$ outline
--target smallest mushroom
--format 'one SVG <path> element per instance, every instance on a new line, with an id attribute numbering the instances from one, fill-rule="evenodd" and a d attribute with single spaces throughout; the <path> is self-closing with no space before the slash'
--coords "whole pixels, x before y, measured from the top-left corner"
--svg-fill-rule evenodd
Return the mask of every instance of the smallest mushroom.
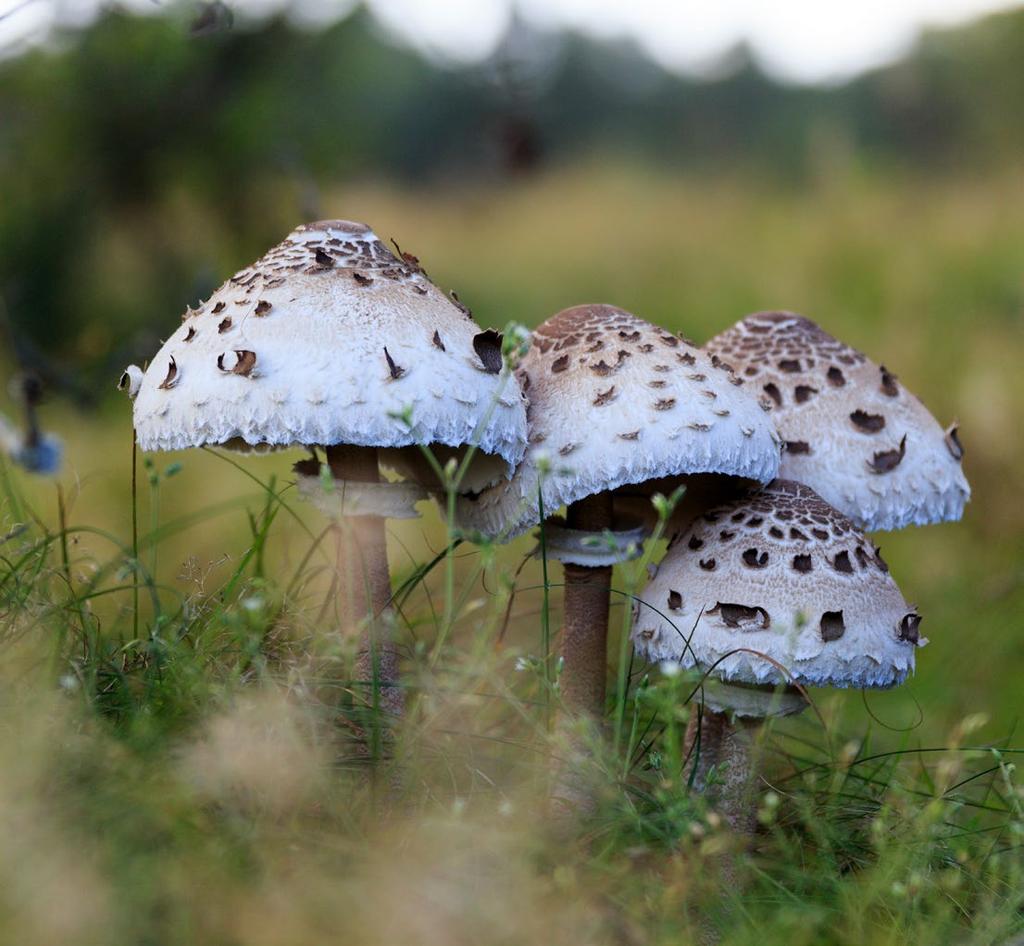
<path id="1" fill-rule="evenodd" d="M 773 484 L 698 516 L 667 554 L 636 608 L 633 641 L 642 656 L 702 669 L 718 684 L 703 708 L 696 783 L 701 788 L 711 767 L 728 761 L 732 772 L 719 788 L 724 815 L 741 831 L 749 826 L 752 767 L 749 720 L 802 709 L 805 703 L 794 685 L 871 688 L 897 686 L 914 670 L 915 650 L 927 642 L 919 634 L 920 615 L 904 599 L 874 544 L 808 487 L 778 479 Z"/>

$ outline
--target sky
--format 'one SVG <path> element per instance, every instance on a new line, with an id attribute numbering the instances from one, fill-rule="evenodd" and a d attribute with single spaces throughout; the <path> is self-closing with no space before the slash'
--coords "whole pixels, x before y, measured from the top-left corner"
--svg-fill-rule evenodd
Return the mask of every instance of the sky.
<path id="1" fill-rule="evenodd" d="M 1021 0 L 369 0 L 367 4 L 384 27 L 400 39 L 440 59 L 458 62 L 481 60 L 494 50 L 514 14 L 542 30 L 568 27 L 599 38 L 632 38 L 657 62 L 672 70 L 692 75 L 713 74 L 718 60 L 739 42 L 747 43 L 766 72 L 781 80 L 800 83 L 837 82 L 900 57 L 923 28 L 953 26 L 994 11 L 1021 5 Z M 47 41 L 56 25 L 77 26 L 87 25 L 103 8 L 115 5 L 145 15 L 159 14 L 168 0 L 0 0 L 0 49 L 10 53 Z M 331 22 L 350 11 L 355 0 L 225 0 L 240 20 L 263 17 L 286 11 L 297 24 L 314 28 Z"/>

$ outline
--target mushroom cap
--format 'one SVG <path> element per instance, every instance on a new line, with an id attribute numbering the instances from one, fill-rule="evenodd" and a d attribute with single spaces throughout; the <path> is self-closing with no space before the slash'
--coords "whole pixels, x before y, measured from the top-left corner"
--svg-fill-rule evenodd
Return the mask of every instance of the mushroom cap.
<path id="1" fill-rule="evenodd" d="M 785 311 L 752 314 L 707 343 L 706 349 L 732 365 L 738 373 L 774 402 L 773 418 L 785 444 L 779 475 L 808 485 L 864 529 L 885 530 L 959 519 L 971 492 L 961 467 L 962 452 L 955 426 L 945 432 L 923 404 L 888 371 L 826 333 L 812 321 Z"/>
<path id="2" fill-rule="evenodd" d="M 545 516 L 587 496 L 654 479 L 701 472 L 716 472 L 768 482 L 778 473 L 779 441 L 766 409 L 731 370 L 687 341 L 625 311 L 609 305 L 580 305 L 560 312 L 538 327 L 517 373 L 527 400 L 530 449 L 511 481 L 459 501 L 460 523 L 492 535 L 515 536 L 541 520 L 537 491 L 540 484 Z"/>
<path id="3" fill-rule="evenodd" d="M 500 335 L 481 331 L 466 311 L 448 298 L 428 279 L 412 257 L 396 258 L 367 226 L 347 221 L 326 221 L 300 226 L 256 263 L 231 277 L 199 309 L 189 310 L 144 374 L 133 406 L 139 445 L 145 450 L 165 450 L 239 442 L 251 447 L 344 444 L 389 448 L 435 443 L 456 447 L 475 442 L 483 452 L 504 458 L 509 476 L 526 447 L 525 403 L 516 383 L 502 366 Z M 411 426 L 395 414 L 409 415 Z"/>
<path id="4" fill-rule="evenodd" d="M 633 638 L 638 651 L 651 659 L 680 661 L 684 666 L 698 666 L 722 680 L 761 684 L 796 683 L 819 686 L 887 687 L 901 683 L 914 667 L 915 647 L 927 642 L 918 636 L 919 615 L 905 601 L 878 550 L 854 525 L 807 486 L 779 479 L 767 487 L 705 513 L 675 540 L 643 596 L 634 625 Z M 786 668 L 787 676 L 770 660 Z"/>

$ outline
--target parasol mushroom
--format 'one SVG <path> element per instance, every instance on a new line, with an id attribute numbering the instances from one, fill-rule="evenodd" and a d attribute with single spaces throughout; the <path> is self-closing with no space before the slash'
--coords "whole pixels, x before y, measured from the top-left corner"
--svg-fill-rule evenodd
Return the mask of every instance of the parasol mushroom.
<path id="1" fill-rule="evenodd" d="M 395 641 L 376 637 L 391 594 L 385 537 L 385 517 L 416 516 L 413 506 L 424 494 L 419 485 L 380 481 L 379 463 L 395 464 L 427 445 L 451 455 L 476 446 L 469 482 L 481 487 L 509 476 L 525 450 L 525 413 L 521 395 L 503 367 L 500 335 L 481 331 L 462 306 L 456 305 L 429 280 L 413 256 L 394 256 L 364 224 L 334 219 L 300 226 L 258 261 L 234 275 L 197 309 L 189 309 L 144 374 L 130 366 L 120 384 L 134 399 L 134 418 L 139 446 L 144 450 L 175 450 L 212 444 L 250 451 L 268 447 L 323 446 L 335 490 L 324 494 L 318 460 L 297 465 L 301 490 L 328 511 L 342 516 L 352 539 L 340 569 L 346 593 L 342 609 L 349 627 L 365 627 L 357 668 L 358 681 L 374 681 L 375 701 L 394 714 L 401 710 Z"/>
<path id="2" fill-rule="evenodd" d="M 459 513 L 462 524 L 505 539 L 522 533 L 565 505 L 567 516 L 550 524 L 546 534 L 546 554 L 563 562 L 565 573 L 563 664 L 560 685 L 564 706 L 573 713 L 599 719 L 605 710 L 606 646 L 612 564 L 626 560 L 644 536 L 613 520 L 613 499 L 618 489 L 658 479 L 712 471 L 767 483 L 776 475 L 780 448 L 769 417 L 737 376 L 689 342 L 627 312 L 609 305 L 581 305 L 561 311 L 534 330 L 533 343 L 517 373 L 527 399 L 530 451 L 510 481 L 460 500 Z"/>
<path id="3" fill-rule="evenodd" d="M 769 486 L 702 514 L 676 539 L 638 605 L 633 634 L 636 648 L 646 658 L 702 669 L 719 685 L 710 688 L 702 716 L 695 784 L 705 789 L 712 768 L 722 776 L 718 801 L 735 829 L 750 831 L 752 808 L 748 801 L 754 776 L 751 748 L 753 728 L 769 714 L 799 712 L 805 702 L 796 686 L 883 688 L 899 685 L 914 669 L 916 648 L 927 643 L 919 634 L 920 616 L 906 603 L 877 548 L 852 523 L 807 486 L 779 479 Z"/>

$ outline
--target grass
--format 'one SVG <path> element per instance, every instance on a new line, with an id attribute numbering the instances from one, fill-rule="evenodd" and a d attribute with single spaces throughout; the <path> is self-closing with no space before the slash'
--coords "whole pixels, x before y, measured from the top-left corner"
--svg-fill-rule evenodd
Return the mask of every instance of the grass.
<path id="1" fill-rule="evenodd" d="M 352 733 L 363 720 L 350 684 L 354 644 L 334 634 L 333 536 L 291 489 L 286 455 L 241 460 L 204 451 L 149 458 L 138 466 L 138 542 L 132 542 L 131 435 L 123 402 L 86 421 L 53 404 L 44 419 L 65 437 L 70 465 L 58 485 L 0 468 L 0 943 L 260 944 L 663 943 L 697 942 L 714 925 L 724 943 L 1003 944 L 1024 933 L 1024 799 L 1016 773 L 1024 577 L 1020 491 L 1024 451 L 1016 432 L 1024 351 L 1024 195 L 1018 177 L 947 181 L 842 179 L 799 194 L 736 179 L 683 180 L 618 168 L 564 169 L 506 190 L 400 193 L 365 182 L 329 199 L 331 214 L 366 217 L 419 255 L 442 286 L 455 279 L 481 322 L 534 321 L 580 299 L 613 301 L 701 340 L 754 307 L 800 309 L 890 366 L 945 419 L 959 411 L 975 497 L 964 522 L 880 537 L 897 580 L 926 616 L 927 647 L 913 682 L 889 693 L 815 692 L 817 710 L 766 730 L 756 849 L 736 859 L 737 843 L 680 776 L 683 731 L 698 680 L 612 661 L 623 672 L 617 736 L 577 763 L 599 797 L 598 810 L 569 832 L 557 832 L 540 817 L 550 754 L 569 751 L 584 737 L 550 736 L 548 705 L 557 702 L 554 662 L 542 659 L 560 624 L 560 568 L 525 558 L 533 543 L 451 549 L 441 512 L 389 526 L 390 553 L 413 709 L 374 779 Z M 618 655 L 626 615 L 614 599 L 611 654 Z M 617 568 L 615 588 L 627 592 L 638 576 Z M 283 189 L 270 202 L 288 216 Z"/>

